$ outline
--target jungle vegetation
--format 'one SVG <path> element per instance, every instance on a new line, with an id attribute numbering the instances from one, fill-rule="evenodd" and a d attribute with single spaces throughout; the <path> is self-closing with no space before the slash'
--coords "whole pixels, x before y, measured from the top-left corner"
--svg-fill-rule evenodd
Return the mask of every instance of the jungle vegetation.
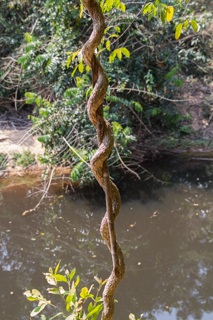
<path id="1" fill-rule="evenodd" d="M 105 10 L 106 30 L 103 39 L 97 50 L 98 56 L 107 73 L 109 84 L 104 105 L 104 115 L 112 124 L 115 137 L 115 145 L 110 156 L 109 165 L 114 167 L 113 177 L 118 178 L 118 167 L 138 168 L 142 156 L 132 156 L 132 143 L 151 135 L 158 135 L 159 131 L 169 132 L 175 131 L 180 135 L 188 133 L 190 128 L 183 125 L 183 118 L 173 101 L 180 87 L 186 78 L 201 77 L 207 75 L 211 56 L 212 41 L 208 29 L 212 19 L 212 13 L 207 11 L 205 5 L 198 1 L 188 1 L 166 0 L 158 1 L 163 7 L 156 13 L 153 8 L 143 11 L 147 4 L 155 4 L 156 1 L 134 1 L 114 2 L 109 0 L 104 2 L 111 7 L 110 11 Z M 39 139 L 46 148 L 45 156 L 40 157 L 40 161 L 49 165 L 73 165 L 71 176 L 73 181 L 78 181 L 81 176 L 80 184 L 91 183 L 93 179 L 90 169 L 86 164 L 98 149 L 94 130 L 88 119 L 85 109 L 87 100 L 92 92 L 91 79 L 91 72 L 82 60 L 81 49 L 91 33 L 92 23 L 79 0 L 18 0 L 10 1 L 2 0 L 0 6 L 0 112 L 3 114 L 9 110 L 18 113 L 30 103 L 33 110 L 30 117 L 33 122 L 32 133 L 39 133 Z M 166 16 L 164 6 L 176 6 L 171 21 Z"/>

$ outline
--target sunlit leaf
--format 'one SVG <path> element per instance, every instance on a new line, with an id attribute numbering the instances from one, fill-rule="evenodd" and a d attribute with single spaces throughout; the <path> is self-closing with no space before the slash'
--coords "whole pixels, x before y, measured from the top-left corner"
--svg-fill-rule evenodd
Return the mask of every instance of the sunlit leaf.
<path id="1" fill-rule="evenodd" d="M 196 21 L 195 20 L 191 20 L 191 25 L 195 32 L 199 31 L 198 30 L 198 26 Z"/>
<path id="2" fill-rule="evenodd" d="M 171 6 L 168 6 L 167 8 L 166 15 L 166 19 L 169 23 L 171 21 L 173 16 L 174 10 L 175 9 Z"/>
<path id="3" fill-rule="evenodd" d="M 36 98 L 35 102 L 36 101 L 37 106 L 39 106 L 39 108 L 42 104 L 43 100 L 41 96 L 40 95 Z"/>
<path id="4" fill-rule="evenodd" d="M 77 279 L 75 283 L 75 288 L 76 288 L 80 281 L 80 277 L 78 276 L 77 275 Z"/>
<path id="5" fill-rule="evenodd" d="M 124 13 L 126 11 L 126 7 L 124 3 L 120 2 L 119 4 L 118 2 L 117 9 L 121 9 Z"/>
<path id="6" fill-rule="evenodd" d="M 73 77 L 78 67 L 77 65 L 71 75 L 71 77 Z"/>
<path id="7" fill-rule="evenodd" d="M 152 5 L 149 3 L 145 5 L 143 9 L 143 15 L 144 15 L 149 11 L 149 7 Z"/>
<path id="8" fill-rule="evenodd" d="M 120 61 L 122 57 L 122 54 L 121 49 L 117 49 L 117 55 L 119 59 Z"/>
<path id="9" fill-rule="evenodd" d="M 54 271 L 55 275 L 56 275 L 58 271 L 60 263 L 60 260 L 55 269 L 55 273 Z"/>
<path id="10" fill-rule="evenodd" d="M 67 278 L 65 276 L 58 274 L 56 274 L 55 277 L 56 280 L 59 281 L 67 282 Z"/>
<path id="11" fill-rule="evenodd" d="M 106 43 L 106 47 L 109 52 L 110 50 L 110 46 L 111 42 L 108 40 Z"/>
<path id="12" fill-rule="evenodd" d="M 67 63 L 67 67 L 68 69 L 72 60 L 72 55 L 68 57 Z"/>
<path id="13" fill-rule="evenodd" d="M 130 56 L 130 52 L 127 48 L 121 47 L 123 48 L 120 48 L 122 53 L 127 57 L 129 58 Z"/>
<path id="14" fill-rule="evenodd" d="M 176 28 L 175 34 L 175 38 L 176 40 L 180 38 L 178 37 L 180 37 L 183 25 L 183 23 L 180 23 Z"/>
<path id="15" fill-rule="evenodd" d="M 78 67 L 79 70 L 82 74 L 84 70 L 84 67 L 83 63 L 80 63 Z"/>
<path id="16" fill-rule="evenodd" d="M 84 8 L 82 3 L 80 6 L 80 10 L 79 17 L 82 18 Z"/>
<path id="17" fill-rule="evenodd" d="M 189 22 L 189 19 L 187 19 L 184 24 L 185 31 L 186 30 L 187 30 Z"/>
<path id="18" fill-rule="evenodd" d="M 89 288 L 86 287 L 82 288 L 80 295 L 82 299 L 86 298 L 88 294 L 88 289 Z"/>

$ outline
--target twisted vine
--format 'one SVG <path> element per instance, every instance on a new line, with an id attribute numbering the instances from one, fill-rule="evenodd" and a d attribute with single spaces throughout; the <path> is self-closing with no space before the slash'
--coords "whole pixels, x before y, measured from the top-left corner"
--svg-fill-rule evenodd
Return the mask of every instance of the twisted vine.
<path id="1" fill-rule="evenodd" d="M 114 301 L 113 294 L 118 284 L 124 276 L 125 270 L 124 258 L 121 250 L 116 240 L 114 225 L 114 221 L 120 210 L 121 203 L 119 191 L 115 184 L 110 181 L 107 159 L 108 156 L 112 150 L 114 143 L 114 137 L 112 128 L 109 122 L 103 118 L 103 107 L 102 103 L 106 93 L 108 85 L 108 79 L 105 70 L 97 58 L 94 52 L 100 43 L 103 36 L 104 35 L 105 25 L 104 17 L 100 6 L 96 0 L 82 0 L 84 7 L 88 10 L 89 14 L 93 21 L 93 31 L 89 39 L 84 45 L 82 49 L 82 54 L 85 62 L 90 68 L 92 72 L 93 91 L 87 103 L 87 109 L 88 115 L 97 132 L 98 142 L 99 147 L 97 151 L 90 161 L 92 171 L 100 185 L 105 191 L 107 210 L 101 223 L 100 231 L 103 239 L 111 252 L 113 264 L 113 269 L 104 289 L 103 296 L 103 302 L 104 306 L 102 316 L 102 320 L 109 320 L 113 319 L 114 309 Z"/>

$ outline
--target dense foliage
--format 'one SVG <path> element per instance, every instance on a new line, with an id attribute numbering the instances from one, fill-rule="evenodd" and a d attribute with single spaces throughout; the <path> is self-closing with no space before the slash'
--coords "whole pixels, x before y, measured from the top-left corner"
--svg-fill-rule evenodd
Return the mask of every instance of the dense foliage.
<path id="1" fill-rule="evenodd" d="M 41 159 L 42 162 L 53 164 L 76 162 L 77 166 L 72 173 L 72 178 L 75 182 L 83 173 L 91 181 L 85 164 L 93 154 L 97 144 L 93 137 L 94 131 L 88 120 L 85 109 L 87 99 L 91 92 L 91 72 L 84 66 L 80 50 L 83 44 L 91 33 L 91 23 L 79 0 L 26 0 L 15 0 L 9 3 L 3 0 L 0 5 L 0 57 L 0 107 L 3 112 L 8 101 L 19 111 L 26 103 L 34 105 L 34 131 L 41 134 L 40 141 L 45 145 L 46 153 Z M 175 108 L 171 100 L 178 87 L 182 85 L 184 77 L 203 74 L 210 57 L 211 39 L 206 29 L 213 16 L 202 8 L 196 18 L 197 24 L 193 25 L 195 2 L 184 1 L 182 6 L 178 0 L 150 1 L 161 7 L 157 12 L 150 7 L 144 12 L 146 1 L 142 4 L 107 0 L 104 8 L 106 20 L 106 32 L 98 53 L 109 78 L 109 87 L 104 107 L 105 115 L 112 123 L 116 139 L 116 147 L 111 157 L 111 163 L 120 162 L 120 157 L 128 164 L 131 153 L 127 146 L 137 138 L 132 133 L 143 127 L 149 133 L 148 127 L 163 127 L 168 130 L 181 128 L 182 117 Z M 163 5 L 176 6 L 172 22 L 167 17 Z M 81 162 L 75 151 L 70 152 L 70 148 L 63 139 L 63 136 L 81 157 Z M 181 34 L 177 41 L 177 28 Z M 194 33 L 197 28 L 201 29 L 199 33 Z M 159 19 L 154 15 L 160 15 Z"/>

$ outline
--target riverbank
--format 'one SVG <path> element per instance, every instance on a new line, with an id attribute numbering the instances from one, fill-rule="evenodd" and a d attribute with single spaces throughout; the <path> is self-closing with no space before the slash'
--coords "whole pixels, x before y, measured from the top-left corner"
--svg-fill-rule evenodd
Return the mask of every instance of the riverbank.
<path id="1" fill-rule="evenodd" d="M 169 130 L 157 124 L 155 128 L 151 126 L 136 130 L 137 141 L 131 145 L 130 149 L 132 153 L 133 170 L 145 161 L 158 159 L 168 155 L 174 155 L 203 160 L 213 158 L 213 78 L 207 82 L 203 80 L 193 79 L 185 82 L 176 95 L 173 103 L 181 116 L 181 124 L 176 131 L 174 127 Z M 16 175 L 21 176 L 29 174 L 40 177 L 46 166 L 39 163 L 39 157 L 43 155 L 45 150 L 42 145 L 38 140 L 38 135 L 32 134 L 32 123 L 28 116 L 28 112 L 22 110 L 17 112 L 14 110 L 4 114 L 0 129 L 0 154 L 1 176 Z M 61 166 L 55 171 L 62 175 L 69 175 L 71 169 L 71 165 L 64 168 Z"/>

